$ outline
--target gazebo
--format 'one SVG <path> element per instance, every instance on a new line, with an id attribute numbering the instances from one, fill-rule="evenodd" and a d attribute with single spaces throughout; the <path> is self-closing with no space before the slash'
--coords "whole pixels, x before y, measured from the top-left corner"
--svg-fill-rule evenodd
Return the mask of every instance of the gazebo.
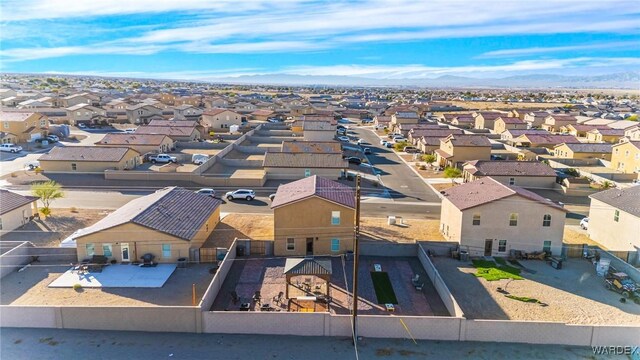
<path id="1" fill-rule="evenodd" d="M 330 281 L 332 273 L 332 265 L 330 259 L 298 258 L 287 258 L 285 265 L 284 272 L 286 279 L 286 298 L 289 298 L 289 290 L 290 286 L 295 286 L 296 288 L 306 292 L 311 293 L 315 283 L 312 279 L 311 276 L 319 278 L 324 281 L 325 292 L 325 296 L 329 296 Z M 300 276 L 310 276 L 301 283 L 299 282 L 295 285 L 291 283 L 291 279 Z M 323 288 L 319 285 L 313 289 Z"/>

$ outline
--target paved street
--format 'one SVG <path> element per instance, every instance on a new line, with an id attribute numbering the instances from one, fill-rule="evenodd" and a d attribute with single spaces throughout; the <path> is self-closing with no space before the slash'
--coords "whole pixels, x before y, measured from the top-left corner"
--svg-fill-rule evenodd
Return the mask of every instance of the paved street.
<path id="1" fill-rule="evenodd" d="M 366 146 L 372 149 L 372 154 L 367 156 L 369 160 L 375 167 L 379 171 L 381 179 L 385 186 L 390 189 L 390 194 L 393 199 L 399 202 L 409 201 L 410 202 L 420 201 L 433 202 L 440 202 L 438 195 L 433 192 L 418 175 L 413 172 L 399 157 L 392 149 L 385 148 L 380 145 L 380 138 L 369 128 L 354 128 L 355 132 L 363 139 L 370 144 Z"/>
<path id="2" fill-rule="evenodd" d="M 308 360 L 343 359 L 356 359 L 355 351 L 350 338 L 242 335 L 195 334 L 181 333 L 156 333 L 45 329 L 22 329 L 4 328 L 0 334 L 0 351 L 3 359 L 23 360 L 32 359 L 44 360 L 55 359 L 70 359 L 82 357 L 109 359 L 137 359 L 144 360 L 173 359 L 304 359 Z M 591 347 L 497 343 L 435 341 L 418 341 L 416 345 L 410 339 L 383 339 L 363 338 L 358 344 L 359 359 L 514 359 L 604 359 L 613 357 L 594 356 Z"/>

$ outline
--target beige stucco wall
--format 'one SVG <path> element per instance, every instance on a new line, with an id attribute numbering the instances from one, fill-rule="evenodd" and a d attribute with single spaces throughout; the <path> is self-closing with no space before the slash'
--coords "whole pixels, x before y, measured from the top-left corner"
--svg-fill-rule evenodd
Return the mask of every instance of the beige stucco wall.
<path id="1" fill-rule="evenodd" d="M 490 160 L 491 152 L 491 147 L 469 147 L 455 146 L 449 141 L 447 142 L 441 142 L 440 149 L 444 151 L 453 156 L 445 160 L 451 163 L 451 166 L 455 166 L 457 162 L 458 163 L 463 163 L 467 161 L 476 160 Z M 443 160 L 438 155 L 438 162 L 442 164 Z"/>
<path id="2" fill-rule="evenodd" d="M 623 211 L 619 211 L 619 221 L 614 221 L 615 208 L 605 203 L 592 198 L 589 213 L 589 224 L 588 233 L 590 238 L 599 243 L 609 250 L 618 251 L 637 251 L 640 247 L 640 218 Z"/>
<path id="3" fill-rule="evenodd" d="M 576 159 L 583 159 L 598 158 L 607 160 L 611 160 L 611 153 L 574 153 L 568 146 L 563 144 L 554 148 L 554 156 L 559 158 Z"/>
<path id="4" fill-rule="evenodd" d="M 613 152 L 611 158 L 611 167 L 614 169 L 619 170 L 625 173 L 632 173 L 636 172 L 640 173 L 640 151 L 633 144 L 626 142 L 628 143 L 623 143 L 613 146 Z"/>
<path id="5" fill-rule="evenodd" d="M 17 142 L 29 142 L 32 134 L 39 134 L 44 137 L 47 133 L 48 127 L 48 122 L 47 118 L 37 113 L 34 113 L 23 121 L 5 121 L 0 118 L 0 131 L 13 134 L 17 137 Z M 24 133 L 31 127 L 35 127 L 32 131 Z"/>
<path id="6" fill-rule="evenodd" d="M 301 179 L 305 177 L 305 168 L 277 168 L 265 167 L 264 169 L 268 180 L 285 180 L 289 179 L 292 180 Z M 328 178 L 334 180 L 340 179 L 341 174 L 344 169 L 322 168 L 309 168 L 310 172 L 309 176 L 316 175 Z"/>
<path id="7" fill-rule="evenodd" d="M 500 119 L 494 122 L 494 132 L 498 134 L 500 134 L 508 129 L 510 130 L 517 129 L 527 129 L 527 125 L 526 123 L 518 124 L 505 124 L 505 122 L 501 119 Z"/>
<path id="8" fill-rule="evenodd" d="M 482 129 L 486 128 L 487 129 L 494 129 L 495 125 L 495 119 L 485 119 L 482 115 L 478 115 L 475 119 L 475 128 L 478 129 Z"/>
<path id="9" fill-rule="evenodd" d="M 225 111 L 214 116 L 210 115 L 202 114 L 202 125 L 212 130 L 227 129 L 232 125 L 242 126 L 241 115 L 230 111 Z"/>
<path id="10" fill-rule="evenodd" d="M 77 239 L 77 249 L 78 259 L 81 260 L 88 257 L 86 250 L 86 244 L 90 243 L 94 245 L 96 255 L 104 255 L 102 244 L 111 244 L 113 256 L 109 259 L 115 259 L 119 262 L 122 262 L 121 243 L 129 243 L 130 259 L 133 261 L 139 260 L 144 254 L 149 253 L 155 255 L 155 262 L 176 262 L 179 257 L 190 257 L 189 252 L 191 248 L 200 248 L 219 222 L 220 214 L 218 208 L 201 227 L 195 237 L 190 241 L 184 240 L 168 234 L 160 232 L 132 223 L 128 223 L 85 236 Z M 171 257 L 165 258 L 162 257 L 162 244 L 171 244 Z"/>
<path id="11" fill-rule="evenodd" d="M 473 256 L 484 256 L 485 239 L 493 239 L 492 256 L 508 256 L 511 249 L 529 251 L 541 251 L 545 241 L 551 241 L 551 250 L 553 254 L 560 254 L 562 246 L 565 218 L 565 212 L 518 196 L 512 196 L 507 198 L 482 205 L 461 212 L 447 200 L 443 200 L 441 215 L 441 228 L 447 240 L 460 242 L 463 248 L 468 247 L 469 253 Z M 518 213 L 518 226 L 509 226 L 509 217 L 511 213 Z M 547 227 L 542 226 L 544 214 L 551 214 L 551 226 Z M 480 213 L 481 218 L 480 225 L 476 226 L 472 225 L 473 214 Z M 499 240 L 507 240 L 505 252 L 498 252 Z M 449 234 L 445 233 L 447 224 L 449 228 Z"/>
<path id="12" fill-rule="evenodd" d="M 138 165 L 142 163 L 142 160 L 139 153 L 133 150 L 129 150 L 119 162 L 78 161 L 60 161 L 40 160 L 40 166 L 44 171 L 61 172 L 70 172 L 74 171 L 71 164 L 76 163 L 76 172 L 102 172 L 108 169 L 115 169 L 120 170 L 129 169 L 133 169 Z"/>
<path id="13" fill-rule="evenodd" d="M 555 186 L 555 176 L 513 176 L 515 177 L 505 176 L 492 176 L 490 177 L 501 183 L 506 185 L 510 185 L 510 179 L 512 178 L 516 181 L 514 185 L 525 188 L 538 189 L 553 189 Z M 483 177 L 478 177 L 471 175 L 466 176 L 462 176 L 469 181 L 473 181 L 477 179 Z"/>
<path id="14" fill-rule="evenodd" d="M 313 197 L 308 199 L 290 204 L 274 209 L 274 255 L 279 256 L 306 256 L 306 238 L 313 238 L 313 255 L 323 255 L 340 254 L 353 249 L 353 238 L 355 210 L 317 197 Z M 340 211 L 340 225 L 331 225 L 331 219 L 332 211 Z M 286 250 L 286 238 L 295 238 L 295 247 L 293 251 Z M 340 240 L 340 249 L 336 252 L 331 251 L 331 242 L 334 238 Z"/>
<path id="15" fill-rule="evenodd" d="M 23 225 L 29 221 L 29 219 L 33 214 L 33 207 L 36 206 L 31 203 L 15 209 L 4 214 L 0 215 L 1 222 L 0 220 L 1 227 L 0 232 L 3 233 L 11 231 Z"/>

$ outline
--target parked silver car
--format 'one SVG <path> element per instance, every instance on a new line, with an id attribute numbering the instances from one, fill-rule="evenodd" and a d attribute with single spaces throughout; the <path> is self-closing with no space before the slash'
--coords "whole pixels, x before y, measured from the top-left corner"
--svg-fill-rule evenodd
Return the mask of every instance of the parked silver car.
<path id="1" fill-rule="evenodd" d="M 253 200 L 256 196 L 254 191 L 253 190 L 245 189 L 239 189 L 234 191 L 225 193 L 226 200 L 243 199 L 249 201 Z"/>

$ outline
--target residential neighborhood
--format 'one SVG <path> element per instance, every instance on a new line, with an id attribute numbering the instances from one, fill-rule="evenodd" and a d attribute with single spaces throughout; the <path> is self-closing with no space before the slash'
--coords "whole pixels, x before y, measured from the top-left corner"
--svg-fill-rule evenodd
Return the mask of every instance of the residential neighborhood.
<path id="1" fill-rule="evenodd" d="M 571 359 L 640 358 L 640 77 L 636 4 L 628 1 L 565 3 L 555 0 L 535 2 L 362 1 L 306 2 L 110 2 L 93 4 L 32 0 L 2 3 L 0 106 L 0 357 L 10 359 L 122 358 L 391 359 Z"/>

